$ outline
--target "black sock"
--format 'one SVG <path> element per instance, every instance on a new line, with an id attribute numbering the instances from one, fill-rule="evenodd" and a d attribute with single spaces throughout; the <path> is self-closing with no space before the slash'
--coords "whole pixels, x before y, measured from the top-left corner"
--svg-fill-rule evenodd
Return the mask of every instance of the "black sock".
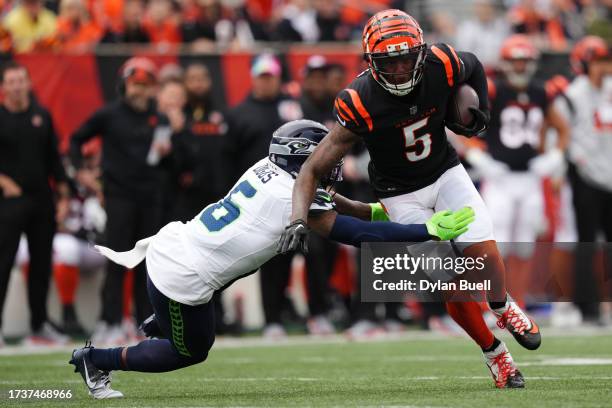
<path id="1" fill-rule="evenodd" d="M 484 351 L 482 352 L 488 352 L 492 351 L 496 348 L 501 344 L 500 340 L 496 338 L 494 338 L 494 341 L 491 346 L 485 349 L 481 349 Z"/>
<path id="2" fill-rule="evenodd" d="M 503 302 L 488 302 L 489 305 L 492 310 L 500 309 L 501 308 L 505 307 L 505 306 L 507 302 L 507 295 L 505 299 Z"/>
<path id="3" fill-rule="evenodd" d="M 101 349 L 93 348 L 89 353 L 92 362 L 98 369 L 107 371 L 118 370 L 122 370 L 124 369 L 121 356 L 124 347 L 118 347 L 116 348 L 105 349 Z"/>

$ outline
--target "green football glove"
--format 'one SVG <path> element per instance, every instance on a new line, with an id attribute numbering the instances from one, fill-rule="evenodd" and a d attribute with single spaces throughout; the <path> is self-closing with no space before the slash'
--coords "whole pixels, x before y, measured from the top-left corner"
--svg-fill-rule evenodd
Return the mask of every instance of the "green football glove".
<path id="1" fill-rule="evenodd" d="M 389 221 L 389 218 L 381 203 L 368 203 L 371 208 L 371 221 Z"/>
<path id="2" fill-rule="evenodd" d="M 444 241 L 454 239 L 468 230 L 468 225 L 474 221 L 475 217 L 475 213 L 471 207 L 466 207 L 454 212 L 448 210 L 437 212 L 425 223 L 429 234 L 433 237 Z"/>

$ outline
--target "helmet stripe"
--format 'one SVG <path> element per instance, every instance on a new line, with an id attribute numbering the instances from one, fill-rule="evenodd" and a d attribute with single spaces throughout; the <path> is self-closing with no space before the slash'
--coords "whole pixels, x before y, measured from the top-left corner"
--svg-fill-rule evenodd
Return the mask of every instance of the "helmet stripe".
<path id="1" fill-rule="evenodd" d="M 443 62 L 445 68 L 447 79 L 448 85 L 452 87 L 454 85 L 453 70 L 452 66 L 451 61 L 447 54 L 440 49 L 436 46 L 432 46 L 431 49 L 434 54 Z"/>
<path id="2" fill-rule="evenodd" d="M 387 34 L 377 39 L 373 45 L 371 47 L 372 50 L 376 48 L 379 44 L 387 40 L 394 38 L 405 36 L 416 39 L 417 38 L 413 35 L 404 31 L 398 31 L 393 33 Z"/>
<path id="3" fill-rule="evenodd" d="M 373 122 L 371 117 L 369 113 L 364 106 L 358 94 L 355 90 L 347 88 L 346 90 L 349 94 L 352 102 L 356 109 L 359 114 L 366 123 L 370 131 L 374 130 L 373 129 Z"/>

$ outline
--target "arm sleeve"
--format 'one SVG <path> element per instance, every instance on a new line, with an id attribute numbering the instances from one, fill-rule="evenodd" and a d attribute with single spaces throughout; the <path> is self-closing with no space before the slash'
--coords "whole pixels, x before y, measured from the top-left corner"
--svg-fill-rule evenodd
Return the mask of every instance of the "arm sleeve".
<path id="1" fill-rule="evenodd" d="M 335 222 L 330 233 L 329 238 L 335 241 L 354 246 L 359 247 L 362 242 L 423 242 L 431 239 L 426 227 L 424 224 L 414 224 L 406 225 L 390 222 L 367 222 L 351 217 L 341 215 L 337 215 Z"/>
<path id="2" fill-rule="evenodd" d="M 48 118 L 49 122 L 49 142 L 47 155 L 49 167 L 50 174 L 52 175 L 56 182 L 63 182 L 67 181 L 67 177 L 65 171 L 59 152 L 58 145 L 58 140 L 53 123 L 51 115 L 47 113 Z"/>
<path id="3" fill-rule="evenodd" d="M 77 169 L 81 167 L 82 156 L 81 149 L 83 144 L 94 137 L 103 133 L 104 125 L 104 119 L 105 115 L 103 109 L 96 112 L 72 134 L 70 142 L 70 148 L 69 153 L 71 164 Z"/>

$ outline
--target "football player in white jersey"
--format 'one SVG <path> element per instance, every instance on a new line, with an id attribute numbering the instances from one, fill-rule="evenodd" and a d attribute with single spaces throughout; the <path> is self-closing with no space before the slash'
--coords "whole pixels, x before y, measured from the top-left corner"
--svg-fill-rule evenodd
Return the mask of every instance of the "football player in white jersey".
<path id="1" fill-rule="evenodd" d="M 122 393 L 111 388 L 110 372 L 116 370 L 147 372 L 162 372 L 175 370 L 205 361 L 214 341 L 214 312 L 211 298 L 214 292 L 221 290 L 237 279 L 249 274 L 277 254 L 277 249 L 295 243 L 279 241 L 291 214 L 293 184 L 302 165 L 328 131 L 321 123 L 300 119 L 283 125 L 273 134 L 268 157 L 262 159 L 245 172 L 225 198 L 206 207 L 190 223 L 172 222 L 161 229 L 156 235 L 138 242 L 133 250 L 119 253 L 103 247 L 97 247 L 108 258 L 127 267 L 134 267 L 146 258 L 148 274 L 147 289 L 155 314 L 146 321 L 147 332 L 163 338 L 145 340 L 135 346 L 97 349 L 88 344 L 83 348 L 74 350 L 70 362 L 83 377 L 91 395 L 97 399 L 121 397 Z M 321 183 L 309 212 L 309 222 L 304 227 L 336 241 L 357 246 L 362 242 L 418 242 L 433 239 L 446 240 L 455 238 L 466 231 L 475 217 L 471 208 L 464 208 L 456 212 L 442 211 L 435 214 L 424 224 L 403 225 L 384 221 L 388 220 L 380 204 L 367 204 L 350 200 L 337 194 L 333 196 L 325 189 L 341 178 L 341 161 Z"/>

